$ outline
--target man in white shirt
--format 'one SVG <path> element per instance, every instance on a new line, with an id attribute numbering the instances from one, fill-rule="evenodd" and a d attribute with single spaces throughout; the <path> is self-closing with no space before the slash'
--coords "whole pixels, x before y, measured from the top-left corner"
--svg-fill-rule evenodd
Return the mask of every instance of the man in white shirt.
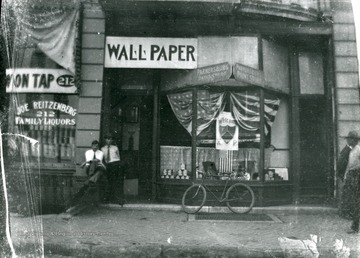
<path id="1" fill-rule="evenodd" d="M 106 164 L 107 170 L 108 188 L 106 201 L 108 202 L 117 203 L 123 206 L 123 183 L 124 177 L 123 172 L 121 168 L 120 158 L 120 154 L 119 150 L 117 146 L 113 145 L 113 139 L 111 134 L 106 134 L 105 139 L 106 145 L 101 148 L 101 150 L 104 154 L 104 159 Z"/>
<path id="2" fill-rule="evenodd" d="M 86 173 L 88 178 L 85 183 L 69 202 L 67 205 L 69 207 L 63 215 L 62 213 L 63 219 L 67 220 L 80 213 L 89 207 L 97 204 L 98 200 L 96 183 L 97 183 L 105 172 L 106 168 L 103 162 L 104 153 L 99 149 L 99 142 L 96 140 L 94 140 L 91 145 L 91 149 L 90 149 L 85 152 L 85 162 L 80 166 L 85 168 Z"/>
<path id="3" fill-rule="evenodd" d="M 92 146 L 91 149 L 85 152 L 85 166 L 86 174 L 88 175 L 90 183 L 94 183 L 98 182 L 98 181 L 103 174 L 105 172 L 106 168 L 103 162 L 104 154 L 100 149 L 99 151 L 99 143 L 96 139 L 92 142 Z"/>

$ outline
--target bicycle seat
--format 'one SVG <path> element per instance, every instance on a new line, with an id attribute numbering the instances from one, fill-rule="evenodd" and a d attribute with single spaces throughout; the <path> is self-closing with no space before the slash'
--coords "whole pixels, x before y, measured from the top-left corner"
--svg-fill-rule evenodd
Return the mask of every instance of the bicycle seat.
<path id="1" fill-rule="evenodd" d="M 209 176 L 211 177 L 215 177 L 218 176 L 218 171 L 217 171 L 215 162 L 209 161 L 206 161 L 202 162 L 204 169 L 205 173 Z"/>

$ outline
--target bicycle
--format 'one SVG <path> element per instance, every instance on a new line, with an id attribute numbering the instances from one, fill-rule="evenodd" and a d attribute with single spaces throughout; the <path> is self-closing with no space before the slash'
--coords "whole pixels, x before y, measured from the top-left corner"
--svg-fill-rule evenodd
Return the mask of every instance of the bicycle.
<path id="1" fill-rule="evenodd" d="M 213 177 L 226 177 L 226 183 L 219 199 L 209 188 L 205 183 L 204 180 L 208 175 L 204 172 L 197 170 L 198 174 L 203 174 L 201 183 L 195 183 L 186 189 L 183 195 L 182 200 L 182 207 L 185 212 L 189 214 L 193 214 L 199 212 L 204 205 L 206 201 L 207 197 L 207 192 L 211 193 L 220 204 L 225 202 L 227 206 L 232 212 L 240 214 L 245 214 L 251 211 L 254 205 L 255 201 L 255 196 L 253 190 L 247 185 L 239 182 L 232 185 L 227 189 L 229 182 L 234 175 L 234 173 L 225 173 L 222 175 L 210 175 Z"/>

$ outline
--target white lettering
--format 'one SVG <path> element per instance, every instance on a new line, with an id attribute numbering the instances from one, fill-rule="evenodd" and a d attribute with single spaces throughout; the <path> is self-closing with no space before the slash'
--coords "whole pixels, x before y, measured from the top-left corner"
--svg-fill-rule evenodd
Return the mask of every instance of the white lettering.
<path id="1" fill-rule="evenodd" d="M 22 105 L 17 108 L 17 115 L 20 115 L 25 112 L 29 111 L 28 104 L 29 103 L 26 103 Z"/>

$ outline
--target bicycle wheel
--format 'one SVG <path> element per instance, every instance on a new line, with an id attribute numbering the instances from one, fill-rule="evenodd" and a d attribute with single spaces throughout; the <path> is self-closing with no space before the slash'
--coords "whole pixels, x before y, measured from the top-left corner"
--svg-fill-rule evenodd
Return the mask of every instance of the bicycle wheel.
<path id="1" fill-rule="evenodd" d="M 190 214 L 197 213 L 203 206 L 206 200 L 207 194 L 205 189 L 202 185 L 198 184 L 194 184 L 188 188 L 187 189 L 184 193 L 182 199 L 182 207 L 185 212 Z"/>
<path id="2" fill-rule="evenodd" d="M 255 202 L 255 198 L 253 190 L 248 186 L 244 184 L 240 183 L 236 183 L 230 187 L 229 188 L 226 193 L 226 203 L 228 207 L 232 212 L 237 213 L 244 214 L 250 212 Z"/>

